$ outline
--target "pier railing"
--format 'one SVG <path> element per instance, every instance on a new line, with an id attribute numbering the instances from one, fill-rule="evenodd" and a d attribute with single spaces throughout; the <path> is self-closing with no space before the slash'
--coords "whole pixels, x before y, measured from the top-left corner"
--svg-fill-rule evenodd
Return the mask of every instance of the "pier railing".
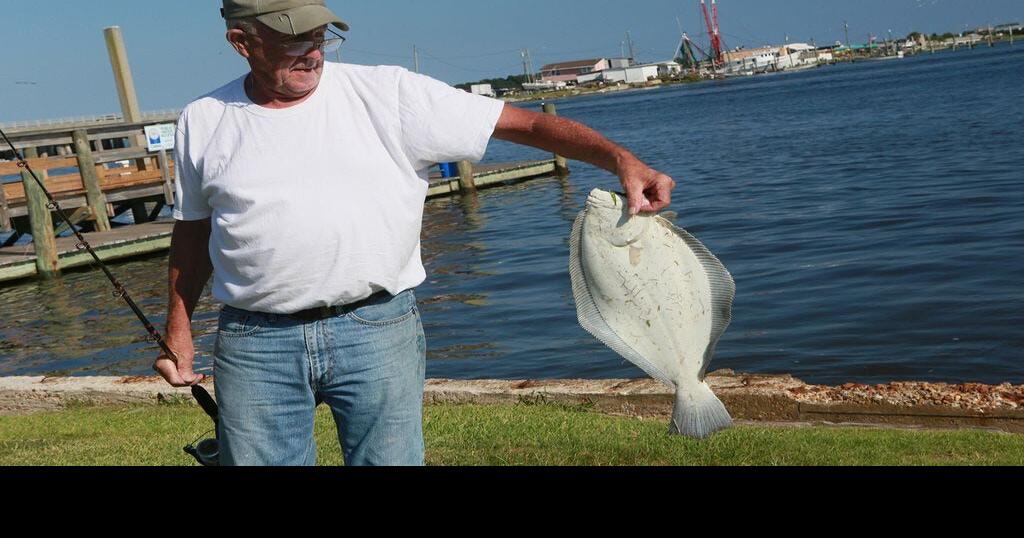
<path id="1" fill-rule="evenodd" d="M 74 225 L 87 223 L 95 231 L 109 231 L 111 218 L 130 210 L 136 223 L 152 222 L 165 206 L 173 204 L 173 164 L 166 152 L 150 153 L 145 146 L 145 127 L 154 122 L 118 124 L 84 129 L 35 129 L 10 135 L 11 140 L 62 207 Z M 0 178 L 20 174 L 21 180 L 3 184 L 0 190 L 0 230 L 14 232 L 5 243 L 10 244 L 24 234 L 30 233 L 33 238 L 37 270 L 42 275 L 59 272 L 58 255 L 53 238 L 67 230 L 65 226 L 54 227 L 54 219 L 45 196 L 28 173 L 14 161 L 0 163 Z M 103 151 L 103 140 L 127 140 L 130 147 Z"/>
<path id="2" fill-rule="evenodd" d="M 87 128 L 124 122 L 123 114 L 105 114 L 101 115 L 80 116 L 38 120 L 28 120 L 5 122 L 0 123 L 0 128 L 10 132 L 16 132 L 28 130 L 51 128 L 62 128 L 71 129 L 83 127 Z M 142 112 L 142 120 L 150 122 L 172 122 L 177 119 L 181 111 L 176 109 L 167 109 L 163 110 Z"/>

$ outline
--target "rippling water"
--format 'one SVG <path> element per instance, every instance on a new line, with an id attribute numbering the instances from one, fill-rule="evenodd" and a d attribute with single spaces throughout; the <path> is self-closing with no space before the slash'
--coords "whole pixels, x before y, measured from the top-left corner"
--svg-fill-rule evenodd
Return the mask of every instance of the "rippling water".
<path id="1" fill-rule="evenodd" d="M 956 382 L 1024 383 L 1024 66 L 1024 45 L 836 66 L 799 73 L 579 98 L 558 103 L 560 114 L 589 123 L 680 181 L 674 205 L 680 224 L 702 239 L 732 271 L 738 287 L 733 324 L 721 343 L 711 369 L 729 368 L 753 373 L 791 373 L 813 383 L 880 382 L 908 379 Z M 428 201 L 423 244 L 430 280 L 418 290 L 430 348 L 429 377 L 488 378 L 640 377 L 644 375 L 586 334 L 576 323 L 567 270 L 568 232 L 591 187 L 616 188 L 616 178 L 594 168 L 574 162 L 572 176 L 483 191 L 476 198 Z M 78 374 L 147 374 L 154 352 L 129 310 L 111 298 L 98 272 L 75 272 L 54 283 L 27 283 L 0 289 L 0 375 L 51 373 Z M 161 325 L 165 301 L 166 256 L 117 264 L 115 271 Z M 200 367 L 210 370 L 217 306 L 206 296 L 198 310 L 195 324 Z M 540 152 L 495 141 L 487 155 L 491 162 L 544 157 Z"/>

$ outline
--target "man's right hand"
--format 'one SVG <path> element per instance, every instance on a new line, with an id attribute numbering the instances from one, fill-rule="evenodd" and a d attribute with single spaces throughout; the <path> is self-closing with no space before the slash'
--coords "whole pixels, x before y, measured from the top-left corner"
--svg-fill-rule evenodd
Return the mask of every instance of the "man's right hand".
<path id="1" fill-rule="evenodd" d="M 213 272 L 208 252 L 211 223 L 210 219 L 195 221 L 177 221 L 174 226 L 169 259 L 169 277 L 168 310 L 165 335 L 167 346 L 174 356 L 160 355 L 152 367 L 173 387 L 185 387 L 199 384 L 205 376 L 193 373 L 193 362 L 195 353 L 191 330 L 191 318 L 206 284 Z"/>
<path id="2" fill-rule="evenodd" d="M 195 385 L 203 381 L 205 375 L 193 373 L 194 357 L 194 348 L 191 341 L 184 345 L 177 345 L 173 342 L 168 341 L 168 346 L 174 353 L 175 357 L 169 357 L 163 353 L 158 357 L 153 367 L 169 384 L 175 387 L 187 387 Z"/>

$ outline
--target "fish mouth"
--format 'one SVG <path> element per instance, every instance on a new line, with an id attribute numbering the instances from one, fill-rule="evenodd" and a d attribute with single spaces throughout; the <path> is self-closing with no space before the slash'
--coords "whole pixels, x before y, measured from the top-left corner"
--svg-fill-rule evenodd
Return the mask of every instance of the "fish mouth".
<path id="1" fill-rule="evenodd" d="M 589 196 L 587 204 L 593 207 L 621 210 L 628 208 L 627 198 L 625 194 L 613 191 L 606 191 L 599 189 L 594 189 Z"/>

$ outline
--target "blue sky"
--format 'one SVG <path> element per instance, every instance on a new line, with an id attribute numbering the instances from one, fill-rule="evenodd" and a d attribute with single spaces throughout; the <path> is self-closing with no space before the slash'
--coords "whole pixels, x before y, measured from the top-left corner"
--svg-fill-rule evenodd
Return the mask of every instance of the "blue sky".
<path id="1" fill-rule="evenodd" d="M 224 42 L 219 0 L 0 0 L 4 49 L 0 69 L 0 122 L 120 112 L 102 33 L 105 26 L 122 26 L 142 109 L 149 110 L 176 108 L 244 73 L 247 67 Z M 512 2 L 453 0 L 378 0 L 350 1 L 328 0 L 328 5 L 353 26 L 341 57 L 349 63 L 412 65 L 412 45 L 422 49 L 421 71 L 452 84 L 521 72 L 519 49 L 530 48 L 537 70 L 544 63 L 588 57 L 618 56 L 626 31 L 631 32 L 640 61 L 668 60 L 678 40 L 677 16 L 691 36 L 701 33 L 697 0 L 519 0 Z M 1024 0 L 720 0 L 721 26 L 728 46 L 782 43 L 788 34 L 792 41 L 832 42 L 843 37 L 842 20 L 850 21 L 851 40 L 863 42 L 869 33 L 884 37 L 890 28 L 896 36 L 914 31 L 939 32 L 1024 20 Z"/>

